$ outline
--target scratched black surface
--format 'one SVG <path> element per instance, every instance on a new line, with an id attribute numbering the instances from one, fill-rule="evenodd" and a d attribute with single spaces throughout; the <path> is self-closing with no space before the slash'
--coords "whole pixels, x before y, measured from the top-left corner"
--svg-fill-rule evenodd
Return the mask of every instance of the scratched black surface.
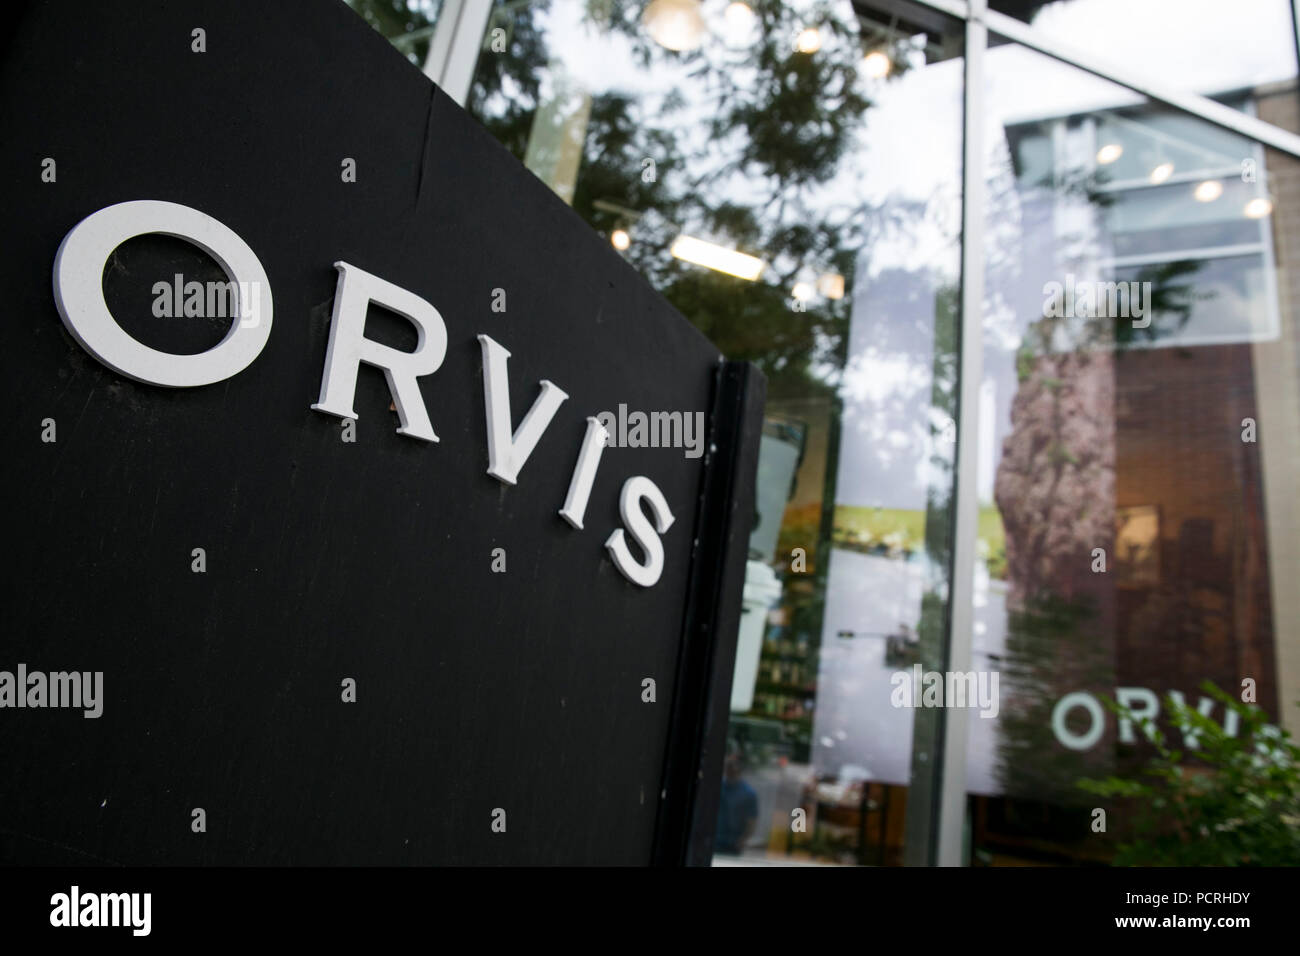
<path id="1" fill-rule="evenodd" d="M 106 700 L 100 720 L 58 710 L 0 710 L 0 860 L 10 863 L 643 863 L 649 859 L 701 464 L 669 449 L 607 449 L 582 533 L 558 517 L 588 415 L 610 408 L 705 410 L 717 353 L 563 204 L 353 13 L 337 1 L 36 3 L 18 23 L 0 76 L 3 314 L 0 318 L 0 375 L 6 395 L 0 475 L 4 506 L 0 669 L 104 671 Z M 83 352 L 61 326 L 50 289 L 53 258 L 64 233 L 96 209 L 136 198 L 191 204 L 233 228 L 257 252 L 274 288 L 274 324 L 266 350 L 243 374 L 207 388 L 171 390 L 125 380 Z M 450 336 L 444 367 L 420 383 L 440 445 L 399 437 L 381 372 L 362 367 L 356 444 L 341 442 L 339 420 L 315 413 L 339 258 L 414 291 L 441 310 Z M 548 377 L 570 394 L 512 489 L 487 476 L 479 331 L 506 345 L 516 423 Z M 623 580 L 602 544 L 618 522 L 617 492 L 632 473 L 655 479 L 675 511 L 663 580 L 647 591 Z M 211 343 L 201 320 L 151 319 L 147 287 L 194 254 L 148 238 L 125 246 L 104 285 L 139 337 L 186 352 Z M 657 679 L 659 704 L 642 704 L 640 681 Z M 358 681 L 358 703 L 340 702 L 342 678 Z M 490 572 L 492 548 L 506 548 L 508 573 Z M 57 160 L 57 183 L 40 182 L 42 158 Z M 358 182 L 340 182 L 342 158 L 356 159 Z M 207 573 L 190 572 L 194 547 L 207 549 Z M 43 418 L 57 420 L 57 443 L 40 442 Z M 207 53 L 190 52 L 192 28 L 206 30 Z M 507 833 L 491 833 L 492 809 L 507 810 Z M 207 833 L 190 832 L 194 807 L 206 809 Z M 492 289 L 506 289 L 507 313 L 491 312 Z"/>

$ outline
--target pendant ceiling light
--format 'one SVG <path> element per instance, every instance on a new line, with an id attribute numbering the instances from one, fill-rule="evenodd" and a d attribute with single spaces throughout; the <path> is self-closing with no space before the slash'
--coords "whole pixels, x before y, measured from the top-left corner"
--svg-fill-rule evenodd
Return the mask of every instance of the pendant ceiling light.
<path id="1" fill-rule="evenodd" d="M 701 11 L 700 0 L 652 0 L 643 13 L 642 24 L 646 31 L 656 42 L 670 50 L 679 51 L 693 50 L 701 44 L 707 30 Z"/>
<path id="2" fill-rule="evenodd" d="M 892 70 L 893 64 L 888 54 L 882 49 L 876 49 L 866 54 L 863 63 L 863 67 L 867 76 L 873 79 L 884 79 Z"/>

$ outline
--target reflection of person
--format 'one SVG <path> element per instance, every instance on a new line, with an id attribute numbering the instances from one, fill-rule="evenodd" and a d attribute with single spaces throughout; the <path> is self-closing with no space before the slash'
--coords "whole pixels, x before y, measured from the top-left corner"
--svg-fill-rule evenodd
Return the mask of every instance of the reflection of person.
<path id="1" fill-rule="evenodd" d="M 739 855 L 755 829 L 758 810 L 757 792 L 741 777 L 742 761 L 739 747 L 734 743 L 729 743 L 724 766 L 724 776 L 721 789 L 715 839 L 715 851 L 721 853 Z"/>

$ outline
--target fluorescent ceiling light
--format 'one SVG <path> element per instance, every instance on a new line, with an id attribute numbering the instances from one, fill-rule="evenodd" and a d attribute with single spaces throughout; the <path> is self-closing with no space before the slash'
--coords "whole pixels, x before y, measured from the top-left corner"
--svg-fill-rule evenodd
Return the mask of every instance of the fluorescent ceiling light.
<path id="1" fill-rule="evenodd" d="M 758 258 L 699 239 L 685 235 L 679 235 L 670 248 L 671 254 L 678 259 L 751 281 L 757 280 L 765 267 L 765 263 Z"/>

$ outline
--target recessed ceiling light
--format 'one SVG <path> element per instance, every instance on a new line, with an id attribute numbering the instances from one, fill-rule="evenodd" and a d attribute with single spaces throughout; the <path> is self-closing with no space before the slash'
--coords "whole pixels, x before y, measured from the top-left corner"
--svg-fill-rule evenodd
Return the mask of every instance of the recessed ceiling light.
<path id="1" fill-rule="evenodd" d="M 821 43 L 821 39 L 820 32 L 815 28 L 810 27 L 802 30 L 797 36 L 795 40 L 795 50 L 800 53 L 811 54 L 816 52 L 820 49 Z"/>
<path id="2" fill-rule="evenodd" d="M 701 44 L 707 30 L 700 8 L 700 0 L 652 0 L 643 13 L 642 24 L 648 34 L 658 43 L 668 49 L 676 51 L 686 51 L 695 49 Z"/>
<path id="3" fill-rule="evenodd" d="M 724 14 L 728 27 L 737 31 L 748 30 L 753 24 L 755 20 L 755 15 L 751 7 L 740 0 L 736 0 L 727 6 Z"/>
<path id="4" fill-rule="evenodd" d="M 1267 217 L 1273 210 L 1273 204 L 1271 200 L 1265 197 L 1257 197 L 1252 199 L 1246 204 L 1244 212 L 1247 217 L 1254 219 L 1259 219 Z"/>
<path id="5" fill-rule="evenodd" d="M 1099 150 L 1096 156 L 1098 164 L 1102 165 L 1106 165 L 1114 162 L 1120 158 L 1123 152 L 1122 146 L 1117 143 L 1109 143 L 1102 146 Z"/>
<path id="6" fill-rule="evenodd" d="M 892 68 L 892 61 L 886 53 L 880 50 L 873 50 L 867 54 L 863 61 L 863 69 L 867 76 L 876 79 L 884 78 L 889 74 Z"/>
<path id="7" fill-rule="evenodd" d="M 1198 184 L 1194 191 L 1194 197 L 1197 201 L 1204 202 L 1211 202 L 1217 200 L 1223 194 L 1223 186 L 1218 180 L 1207 180 Z"/>
<path id="8" fill-rule="evenodd" d="M 817 288 L 826 298 L 836 300 L 843 298 L 845 290 L 845 283 L 843 275 L 836 273 L 827 273 L 820 276 L 817 283 Z"/>
<path id="9" fill-rule="evenodd" d="M 1152 169 L 1149 177 L 1151 184 L 1160 184 L 1169 179 L 1174 170 L 1174 164 L 1170 162 L 1165 162 L 1158 165 Z"/>

